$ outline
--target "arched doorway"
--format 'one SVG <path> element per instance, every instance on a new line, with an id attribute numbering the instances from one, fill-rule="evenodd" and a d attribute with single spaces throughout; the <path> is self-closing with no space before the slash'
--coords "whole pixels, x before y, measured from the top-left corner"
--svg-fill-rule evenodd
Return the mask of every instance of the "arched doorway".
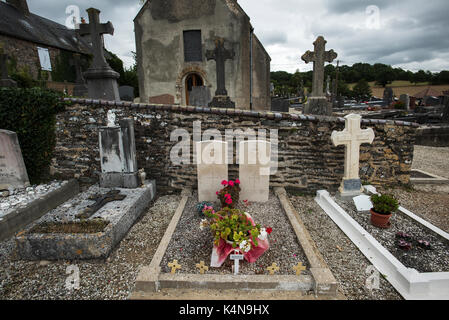
<path id="1" fill-rule="evenodd" d="M 196 73 L 192 73 L 188 75 L 187 76 L 185 81 L 186 99 L 186 105 L 189 105 L 189 99 L 190 91 L 191 93 L 193 87 L 202 86 L 204 85 L 204 82 L 201 76 Z"/>

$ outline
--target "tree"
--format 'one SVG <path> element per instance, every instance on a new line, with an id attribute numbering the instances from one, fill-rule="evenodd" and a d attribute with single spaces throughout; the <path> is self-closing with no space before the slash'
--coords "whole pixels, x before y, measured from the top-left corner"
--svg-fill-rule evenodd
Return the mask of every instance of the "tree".
<path id="1" fill-rule="evenodd" d="M 364 79 L 362 79 L 355 85 L 352 91 L 353 91 L 353 97 L 360 101 L 361 100 L 368 100 L 370 99 L 372 95 L 372 91 L 370 86 L 368 82 Z"/>

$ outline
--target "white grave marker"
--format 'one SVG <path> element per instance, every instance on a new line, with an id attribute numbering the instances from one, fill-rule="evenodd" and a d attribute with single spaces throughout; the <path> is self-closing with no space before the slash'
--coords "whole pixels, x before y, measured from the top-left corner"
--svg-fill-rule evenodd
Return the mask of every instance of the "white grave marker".
<path id="1" fill-rule="evenodd" d="M 244 255 L 239 252 L 239 250 L 235 250 L 234 254 L 231 254 L 230 257 L 231 260 L 234 260 L 234 275 L 237 275 L 239 272 L 239 261 L 243 260 L 244 259 Z"/>

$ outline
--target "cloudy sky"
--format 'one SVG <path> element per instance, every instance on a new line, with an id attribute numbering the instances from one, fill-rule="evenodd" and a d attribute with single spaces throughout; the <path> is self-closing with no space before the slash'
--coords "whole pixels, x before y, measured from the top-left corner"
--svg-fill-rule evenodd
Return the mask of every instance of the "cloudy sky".
<path id="1" fill-rule="evenodd" d="M 299 59 L 305 51 L 313 49 L 313 41 L 322 34 L 328 42 L 327 48 L 336 50 L 341 64 L 351 65 L 358 62 L 383 63 L 415 71 L 422 69 L 436 72 L 449 69 L 449 0 L 260 0 L 239 0 L 238 2 L 250 17 L 256 34 L 264 45 L 272 59 L 271 71 L 285 70 L 289 72 L 310 70 L 312 65 L 307 65 Z M 68 20 L 73 13 L 69 6 L 78 6 L 81 16 L 87 18 L 86 9 L 93 6 L 101 10 L 101 22 L 111 21 L 115 28 L 114 36 L 105 36 L 106 48 L 119 55 L 127 67 L 133 64 L 131 51 L 135 51 L 134 28 L 133 19 L 141 8 L 140 0 L 27 0 L 32 12 L 63 24 Z"/>

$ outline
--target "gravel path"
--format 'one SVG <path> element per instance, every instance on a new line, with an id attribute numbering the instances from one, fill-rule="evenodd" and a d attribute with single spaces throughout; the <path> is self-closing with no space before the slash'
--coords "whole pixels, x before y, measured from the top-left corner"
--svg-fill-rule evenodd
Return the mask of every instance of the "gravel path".
<path id="1" fill-rule="evenodd" d="M 19 261 L 15 259 L 14 248 L 14 243 L 12 239 L 0 243 L 0 300 L 7 299 L 77 300 L 90 299 L 96 300 L 113 299 L 127 299 L 134 288 L 134 283 L 141 266 L 149 264 L 180 201 L 180 197 L 172 195 L 159 197 L 153 205 L 132 228 L 106 261 L 93 262 L 78 261 L 70 262 L 66 261 L 56 262 L 41 261 L 35 262 Z M 80 289 L 70 291 L 66 289 L 65 282 L 68 276 L 65 271 L 69 265 L 77 265 L 80 273 Z"/>
<path id="2" fill-rule="evenodd" d="M 371 275 L 366 273 L 367 268 L 372 265 L 350 240 L 314 201 L 313 197 L 290 196 L 290 200 L 295 207 L 322 255 L 339 284 L 340 289 L 345 296 L 350 300 L 400 300 L 402 298 L 385 278 L 380 277 L 380 289 L 371 291 L 365 287 L 366 279 Z"/>
<path id="3" fill-rule="evenodd" d="M 246 262 L 240 263 L 240 274 L 268 274 L 267 268 L 275 262 L 281 268 L 277 274 L 294 275 L 295 271 L 291 268 L 300 262 L 308 268 L 309 264 L 286 215 L 281 206 L 279 199 L 271 191 L 268 203 L 252 203 L 247 207 L 240 207 L 252 216 L 256 224 L 272 227 L 273 231 L 269 237 L 270 247 L 253 265 Z M 170 273 L 170 269 L 166 264 L 176 259 L 183 268 L 177 272 L 195 274 L 199 273 L 196 264 L 203 260 L 209 266 L 213 244 L 213 238 L 209 228 L 199 229 L 200 222 L 205 217 L 199 215 L 195 207 L 197 203 L 197 195 L 195 191 L 189 199 L 161 264 L 162 272 Z M 228 258 L 221 268 L 209 268 L 208 274 L 232 274 L 233 261 Z M 308 270 L 303 273 L 310 274 Z"/>
<path id="4" fill-rule="evenodd" d="M 419 169 L 431 173 L 435 174 L 442 177 L 449 178 L 449 148 L 442 148 L 422 146 L 415 145 L 414 156 L 412 167 L 414 169 Z"/>

